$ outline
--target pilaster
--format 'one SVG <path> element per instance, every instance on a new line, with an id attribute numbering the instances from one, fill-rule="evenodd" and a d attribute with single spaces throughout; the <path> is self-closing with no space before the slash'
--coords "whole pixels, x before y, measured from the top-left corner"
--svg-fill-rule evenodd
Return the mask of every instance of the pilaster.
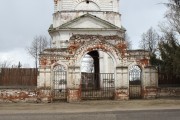
<path id="1" fill-rule="evenodd" d="M 156 69 L 154 69 L 156 68 L 152 66 L 148 66 L 144 68 L 143 81 L 142 92 L 143 92 L 142 96 L 144 99 L 148 99 L 157 98 L 158 92 L 158 73 Z"/>
<path id="2" fill-rule="evenodd" d="M 128 100 L 129 98 L 129 90 L 128 75 L 128 67 L 122 66 L 120 66 L 116 68 L 116 73 L 117 71 L 116 75 L 117 73 L 115 84 L 115 94 L 114 99 L 117 100 Z"/>
<path id="3" fill-rule="evenodd" d="M 81 98 L 81 90 L 79 89 L 73 88 L 69 88 L 71 89 L 68 89 L 67 101 L 70 103 L 76 102 L 80 102 Z"/>
<path id="4" fill-rule="evenodd" d="M 68 84 L 68 88 L 67 101 L 71 103 L 74 102 L 79 102 L 81 99 L 81 91 L 80 87 L 81 79 L 80 67 L 78 66 L 70 66 L 69 69 L 69 73 L 68 80 L 69 80 Z"/>

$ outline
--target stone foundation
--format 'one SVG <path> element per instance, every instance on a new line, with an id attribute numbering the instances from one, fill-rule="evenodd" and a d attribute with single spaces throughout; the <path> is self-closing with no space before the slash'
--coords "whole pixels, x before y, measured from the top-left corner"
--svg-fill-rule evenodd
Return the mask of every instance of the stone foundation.
<path id="1" fill-rule="evenodd" d="M 10 103 L 15 102 L 13 103 L 21 102 L 34 103 L 38 103 L 42 102 L 44 103 L 48 103 L 52 101 L 51 91 L 50 90 L 40 89 L 29 90 L 27 89 L 0 89 L 0 102 Z"/>
<path id="2" fill-rule="evenodd" d="M 35 103 L 48 103 L 52 102 L 53 96 L 52 98 L 51 90 L 49 89 L 42 88 L 40 89 L 0 89 L 0 103 L 16 103 L 20 102 Z M 151 99 L 167 97 L 180 97 L 180 87 L 165 87 L 159 88 L 151 86 L 147 86 L 149 87 L 144 87 L 142 91 L 142 98 L 145 99 Z M 78 102 L 82 101 L 81 100 L 81 93 L 80 89 L 68 89 L 68 93 L 67 100 L 69 103 Z M 128 88 L 119 88 L 115 90 L 114 97 L 115 100 L 129 100 L 129 92 Z"/>
<path id="3" fill-rule="evenodd" d="M 157 98 L 158 94 L 158 88 L 153 86 L 146 86 L 148 87 L 144 87 L 142 91 L 142 95 L 143 99 L 153 99 Z"/>
<path id="4" fill-rule="evenodd" d="M 67 100 L 69 103 L 78 102 L 82 101 L 81 100 L 81 93 L 80 89 L 68 89 L 68 93 Z"/>
<path id="5" fill-rule="evenodd" d="M 128 100 L 129 98 L 129 92 L 128 88 L 119 88 L 115 90 L 115 94 L 114 99 L 117 100 Z"/>
<path id="6" fill-rule="evenodd" d="M 158 97 L 180 97 L 180 87 L 161 87 L 159 88 L 158 89 Z"/>

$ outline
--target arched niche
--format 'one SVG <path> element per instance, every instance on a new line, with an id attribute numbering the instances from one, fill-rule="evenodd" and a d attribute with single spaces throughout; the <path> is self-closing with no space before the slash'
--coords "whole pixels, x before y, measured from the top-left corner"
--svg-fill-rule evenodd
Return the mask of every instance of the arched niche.
<path id="1" fill-rule="evenodd" d="M 94 11 L 99 11 L 100 9 L 100 8 L 95 2 L 88 0 L 84 0 L 86 1 L 83 1 L 79 3 L 75 6 L 75 10 L 81 10 Z"/>

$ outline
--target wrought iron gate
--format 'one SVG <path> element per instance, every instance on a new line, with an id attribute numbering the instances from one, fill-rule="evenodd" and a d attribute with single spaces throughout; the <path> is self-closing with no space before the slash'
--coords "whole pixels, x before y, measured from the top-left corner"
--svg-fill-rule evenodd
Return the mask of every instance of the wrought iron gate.
<path id="1" fill-rule="evenodd" d="M 81 88 L 82 92 L 81 93 L 81 97 L 83 100 L 87 100 L 96 99 L 96 100 L 101 99 L 113 99 L 114 89 L 115 89 L 114 80 L 114 73 L 102 73 L 98 74 L 92 73 L 82 73 L 81 76 L 82 81 L 81 82 Z"/>
<path id="2" fill-rule="evenodd" d="M 54 68 L 54 73 L 53 88 L 53 96 L 54 100 L 66 100 L 67 98 L 67 72 L 64 66 L 60 65 L 59 65 Z"/>
<path id="3" fill-rule="evenodd" d="M 140 99 L 141 98 L 141 94 L 142 88 L 141 90 L 141 85 L 130 85 L 129 89 L 130 95 L 129 94 L 130 99 Z"/>
<path id="4" fill-rule="evenodd" d="M 129 95 L 130 99 L 140 99 L 141 97 L 142 92 L 140 91 L 142 91 L 141 84 L 141 70 L 138 66 L 134 66 L 130 69 L 129 74 L 129 80 L 130 78 L 129 85 Z"/>

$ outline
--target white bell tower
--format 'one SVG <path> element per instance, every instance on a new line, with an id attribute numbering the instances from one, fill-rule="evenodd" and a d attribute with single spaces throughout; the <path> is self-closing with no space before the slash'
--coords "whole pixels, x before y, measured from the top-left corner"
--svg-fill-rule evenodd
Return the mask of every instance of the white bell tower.
<path id="1" fill-rule="evenodd" d="M 121 23 L 121 15 L 119 11 L 119 0 L 54 0 L 54 6 L 53 23 L 50 28 L 49 32 L 52 38 L 52 43 L 54 47 L 59 48 L 66 48 L 66 44 L 67 42 L 73 34 L 78 34 L 109 35 L 117 35 L 121 37 L 123 37 L 125 30 L 122 26 Z"/>
<path id="2" fill-rule="evenodd" d="M 54 16 L 54 27 L 55 27 L 75 18 L 87 13 L 87 12 L 91 14 L 101 18 L 119 27 L 121 27 L 121 23 L 120 16 L 121 16 L 119 12 L 120 8 L 119 7 L 119 0 L 54 0 L 54 15 L 57 15 L 56 13 L 61 13 L 63 14 L 62 18 L 58 19 Z M 64 22 L 59 22 L 62 21 Z"/>
<path id="3" fill-rule="evenodd" d="M 70 10 L 68 11 L 79 10 L 88 10 L 97 11 L 95 10 L 102 11 L 108 11 L 119 12 L 119 0 L 54 0 L 54 6 L 55 6 L 54 8 L 55 12 L 59 11 Z"/>

